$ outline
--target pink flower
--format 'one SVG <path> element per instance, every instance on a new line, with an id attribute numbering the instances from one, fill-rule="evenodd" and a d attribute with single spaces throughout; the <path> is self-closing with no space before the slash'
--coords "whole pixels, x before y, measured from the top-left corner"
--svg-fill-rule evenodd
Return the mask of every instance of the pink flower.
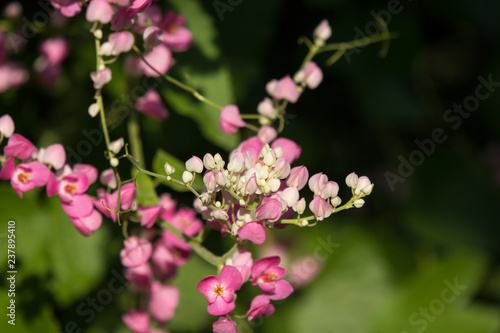
<path id="1" fill-rule="evenodd" d="M 315 216 L 317 221 L 321 221 L 325 218 L 327 218 L 331 215 L 333 211 L 333 207 L 328 203 L 320 196 L 316 195 L 309 205 L 310 210 L 314 213 Z"/>
<path id="2" fill-rule="evenodd" d="M 305 66 L 303 70 L 298 71 L 295 75 L 295 80 L 304 86 L 306 86 L 311 89 L 315 89 L 321 83 L 323 79 L 323 75 L 322 71 L 319 67 L 315 62 L 309 61 Z"/>
<path id="3" fill-rule="evenodd" d="M 73 168 L 73 171 L 82 173 L 86 175 L 89 181 L 89 184 L 92 184 L 96 181 L 98 176 L 98 172 L 97 168 L 89 164 L 75 164 Z"/>
<path id="4" fill-rule="evenodd" d="M 125 277 L 132 283 L 137 286 L 149 287 L 153 279 L 153 272 L 149 263 L 143 263 L 145 264 L 136 267 L 126 268 L 125 273 Z"/>
<path id="5" fill-rule="evenodd" d="M 212 327 L 214 333 L 239 333 L 238 328 L 237 330 L 236 325 L 228 315 L 223 316 L 219 317 L 217 321 L 213 323 Z"/>
<path id="6" fill-rule="evenodd" d="M 185 208 L 181 208 L 167 221 L 179 230 L 183 232 L 187 236 L 192 237 L 198 233 L 203 227 L 203 223 L 198 219 L 196 217 L 196 213 L 191 209 Z"/>
<path id="7" fill-rule="evenodd" d="M 271 144 L 271 148 L 276 149 L 274 148 L 281 147 L 283 151 L 283 153 L 282 157 L 286 159 L 290 164 L 300 157 L 301 153 L 301 147 L 298 145 L 293 141 L 286 138 L 278 138 Z"/>
<path id="8" fill-rule="evenodd" d="M 245 127 L 246 123 L 241 119 L 239 110 L 236 105 L 227 105 L 221 110 L 220 119 L 220 126 L 222 131 L 227 134 L 233 134 L 237 132 L 238 128 Z"/>
<path id="9" fill-rule="evenodd" d="M 184 265 L 190 256 L 191 252 L 191 248 L 187 243 L 180 239 L 167 229 L 157 241 L 156 240 L 154 251 L 152 255 L 152 261 L 156 270 L 165 277 L 169 277 L 174 275 L 177 267 Z"/>
<path id="10" fill-rule="evenodd" d="M 327 20 L 323 19 L 320 23 L 315 29 L 313 33 L 313 36 L 324 42 L 325 41 L 329 38 L 330 38 L 332 33 L 331 28 Z"/>
<path id="11" fill-rule="evenodd" d="M 277 99 L 284 99 L 292 103 L 296 103 L 299 97 L 300 97 L 300 93 L 295 83 L 291 77 L 288 75 L 276 82 L 272 81 L 268 87 L 268 91 L 270 95 Z"/>
<path id="12" fill-rule="evenodd" d="M 160 96 L 154 89 L 149 89 L 144 96 L 137 99 L 136 105 L 136 109 L 140 112 L 150 116 L 159 120 L 165 120 L 168 116 L 168 112 L 164 105 Z"/>
<path id="13" fill-rule="evenodd" d="M 238 229 L 237 234 L 238 232 L 238 237 L 242 240 L 248 240 L 257 245 L 260 245 L 264 243 L 266 239 L 266 233 L 264 228 L 261 222 L 256 221 L 247 223 Z"/>
<path id="14" fill-rule="evenodd" d="M 236 267 L 240 273 L 242 277 L 242 282 L 244 283 L 249 280 L 252 265 L 253 263 L 252 257 L 252 253 L 244 248 L 242 248 L 235 252 L 232 257 L 227 259 L 225 264 Z"/>
<path id="15" fill-rule="evenodd" d="M 147 228 L 151 228 L 153 226 L 157 219 L 160 215 L 161 211 L 161 207 L 159 206 L 143 206 L 138 208 L 137 209 L 137 213 L 142 216 L 141 217 L 141 226 L 143 226 Z"/>
<path id="16" fill-rule="evenodd" d="M 102 44 L 100 51 L 100 55 L 113 56 L 118 56 L 119 54 L 129 52 L 132 48 L 134 44 L 134 38 L 133 34 L 127 31 L 120 32 L 109 34 L 108 41 Z"/>
<path id="17" fill-rule="evenodd" d="M 25 68 L 21 65 L 17 63 L 11 62 L 7 62 L 0 65 L 0 93 L 8 90 L 12 88 L 16 88 L 28 81 L 29 75 Z"/>
<path id="18" fill-rule="evenodd" d="M 45 58 L 49 64 L 54 65 L 58 65 L 67 57 L 69 50 L 69 45 L 66 39 L 62 38 L 63 37 L 54 38 L 48 39 L 43 42 L 40 47 L 40 52 Z"/>
<path id="19" fill-rule="evenodd" d="M 86 15 L 86 20 L 90 22 L 99 22 L 103 24 L 109 23 L 112 19 L 114 14 L 113 7 L 105 0 L 92 0 L 89 4 L 87 8 Z"/>
<path id="20" fill-rule="evenodd" d="M 101 174 L 99 178 L 99 180 L 103 185 L 112 189 L 116 189 L 117 185 L 116 177 L 112 168 L 109 168 L 101 172 Z"/>
<path id="21" fill-rule="evenodd" d="M 102 222 L 102 215 L 98 211 L 94 209 L 89 215 L 81 217 L 70 217 L 70 219 L 78 231 L 83 235 L 87 237 L 94 232 L 99 228 Z"/>
<path id="22" fill-rule="evenodd" d="M 125 314 L 122 317 L 123 322 L 127 325 L 129 329 L 135 333 L 144 333 L 148 331 L 149 325 L 149 316 L 146 310 L 138 310 L 136 311 L 129 311 Z"/>
<path id="23" fill-rule="evenodd" d="M 162 39 L 165 44 L 172 50 L 176 52 L 184 52 L 192 45 L 193 39 L 191 32 L 184 26 L 186 22 L 185 18 L 177 15 L 173 10 L 169 10 L 166 14 L 161 26 L 163 33 Z"/>
<path id="24" fill-rule="evenodd" d="M 153 281 L 151 287 L 151 291 L 149 303 L 148 307 L 152 315 L 158 322 L 162 323 L 166 322 L 172 318 L 174 314 L 176 308 L 179 302 L 179 290 L 174 286 L 166 286 L 156 281 Z"/>
<path id="25" fill-rule="evenodd" d="M 308 181 L 309 175 L 307 168 L 304 166 L 298 166 L 293 168 L 290 172 L 290 173 L 286 182 L 287 185 L 295 187 L 299 190 L 300 190 L 306 185 Z"/>
<path id="26" fill-rule="evenodd" d="M 207 310 L 209 314 L 216 316 L 224 315 L 232 311 L 235 307 L 235 300 L 236 296 L 235 292 L 242 286 L 242 277 L 238 270 L 232 266 L 226 265 L 222 268 L 219 279 L 215 276 L 210 276 L 206 277 L 200 281 L 197 287 L 198 291 L 204 294 L 205 298 L 209 303 Z"/>
<path id="27" fill-rule="evenodd" d="M 139 68 L 143 73 L 144 75 L 152 77 L 158 77 L 159 75 L 156 71 L 157 71 L 162 74 L 166 74 L 169 69 L 173 64 L 173 61 L 171 52 L 165 45 L 161 44 L 154 47 L 149 53 L 144 56 L 144 58 L 152 67 L 156 69 L 155 71 L 148 66 L 144 61 L 140 60 L 138 64 Z"/>
<path id="28" fill-rule="evenodd" d="M 91 72 L 90 76 L 93 82 L 93 85 L 94 89 L 99 90 L 97 89 L 102 89 L 103 86 L 111 81 L 112 77 L 112 73 L 110 69 L 109 68 L 105 68 L 96 72 Z M 100 0 L 103 1 L 105 0 Z"/>
<path id="29" fill-rule="evenodd" d="M 81 10 L 82 4 L 80 1 L 74 0 L 50 0 L 50 2 L 54 8 L 59 9 L 62 15 L 66 16 L 67 17 L 72 17 L 79 13 Z"/>
<path id="30" fill-rule="evenodd" d="M 64 165 L 66 160 L 66 155 L 64 147 L 60 144 L 54 144 L 44 149 L 40 149 L 38 156 L 38 158 L 40 161 L 53 167 L 57 170 L 61 169 Z"/>
<path id="31" fill-rule="evenodd" d="M 89 182 L 88 178 L 85 174 L 78 172 L 74 172 L 65 176 L 60 180 L 57 193 L 58 193 L 60 198 L 63 203 L 70 203 L 74 200 L 75 196 L 81 195 L 87 190 L 89 186 Z"/>
<path id="32" fill-rule="evenodd" d="M 133 16 L 143 11 L 151 4 L 152 0 L 132 0 L 132 2 L 130 6 L 128 7 L 127 11 L 129 14 L 129 15 Z"/>
<path id="33" fill-rule="evenodd" d="M 10 115 L 6 114 L 1 117 L 0 118 L 0 135 L 4 137 L 9 138 L 14 132 L 15 128 L 14 123 Z"/>
<path id="34" fill-rule="evenodd" d="M 28 140 L 19 134 L 12 134 L 9 139 L 7 144 L 4 148 L 4 152 L 5 156 L 13 156 L 23 160 L 32 158 L 33 155 L 36 151 L 36 147 Z"/>
<path id="35" fill-rule="evenodd" d="M 120 252 L 120 258 L 123 266 L 128 267 L 136 267 L 141 265 L 147 262 L 151 256 L 152 252 L 152 246 L 150 242 L 144 239 L 140 239 L 135 236 L 131 236 L 130 238 L 124 241 L 124 248 Z"/>
<path id="36" fill-rule="evenodd" d="M 50 171 L 45 165 L 37 161 L 19 164 L 16 168 L 13 157 L 9 157 L 2 169 L 0 173 L 0 179 L 11 179 L 11 185 L 18 195 L 22 198 L 22 193 L 30 190 L 36 187 L 41 187 L 46 185 L 49 179 Z"/>
<path id="37" fill-rule="evenodd" d="M 327 183 L 328 181 L 328 177 L 322 173 L 318 173 L 310 177 L 308 184 L 311 191 L 316 195 L 320 195 L 323 189 Z"/>
<path id="38" fill-rule="evenodd" d="M 275 310 L 274 306 L 270 304 L 270 299 L 266 296 L 262 295 L 258 295 L 252 300 L 250 308 L 247 313 L 246 316 L 247 316 L 249 321 L 253 320 L 255 318 L 263 316 L 268 316 L 272 315 L 275 311 Z"/>
<path id="39" fill-rule="evenodd" d="M 116 211 L 118 203 L 118 190 L 117 190 L 110 194 L 98 189 L 97 194 L 98 192 L 99 198 L 94 201 L 95 206 L 102 214 L 116 222 L 117 218 L 117 213 L 109 211 L 111 210 Z M 121 186 L 120 203 L 120 208 L 123 210 L 128 210 L 130 207 L 134 198 L 135 188 L 133 183 L 128 183 Z"/>
<path id="40" fill-rule="evenodd" d="M 260 140 L 264 143 L 269 143 L 276 139 L 277 135 L 277 131 L 273 128 L 270 126 L 269 126 L 265 125 L 267 126 L 262 126 L 259 130 L 258 134 L 257 135 Z"/>
<path id="41" fill-rule="evenodd" d="M 258 285 L 265 296 L 272 300 L 279 300 L 288 297 L 293 292 L 293 288 L 286 280 L 280 280 L 284 277 L 286 270 L 278 266 L 281 257 L 275 256 L 261 259 L 254 263 L 251 270 L 251 275 L 253 279 L 252 285 Z"/>
<path id="42" fill-rule="evenodd" d="M 276 199 L 273 199 L 265 196 L 262 200 L 261 205 L 255 210 L 255 215 L 258 220 L 266 220 L 269 222 L 276 222 L 281 217 L 282 213 L 282 205 L 280 201 Z"/>

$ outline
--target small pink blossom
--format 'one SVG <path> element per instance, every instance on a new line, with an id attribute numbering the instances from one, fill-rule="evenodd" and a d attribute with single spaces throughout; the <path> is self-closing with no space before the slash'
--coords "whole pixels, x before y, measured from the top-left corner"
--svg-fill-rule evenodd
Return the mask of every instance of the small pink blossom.
<path id="1" fill-rule="evenodd" d="M 132 310 L 123 315 L 122 319 L 129 329 L 135 333 L 144 333 L 148 331 L 149 325 L 149 316 L 146 310 L 138 310 L 136 311 Z"/>
<path id="2" fill-rule="evenodd" d="M 149 263 L 145 263 L 137 267 L 126 268 L 125 273 L 125 278 L 132 283 L 137 286 L 145 287 L 149 287 L 153 279 L 153 271 Z"/>
<path id="3" fill-rule="evenodd" d="M 138 13 L 143 11 L 151 4 L 152 0 L 132 0 L 132 2 L 130 6 L 128 7 L 127 12 L 132 16 Z"/>
<path id="4" fill-rule="evenodd" d="M 157 71 L 162 74 L 166 74 L 169 69 L 174 63 L 171 52 L 165 45 L 161 44 L 154 47 L 149 53 L 144 56 L 144 58 L 152 67 L 156 69 L 156 71 L 149 67 L 143 60 L 139 60 L 138 67 L 142 71 L 144 75 L 152 77 L 158 77 L 159 75 Z"/>
<path id="5" fill-rule="evenodd" d="M 257 245 L 260 245 L 264 243 L 266 239 L 266 232 L 261 222 L 255 221 L 245 224 L 237 230 L 238 236 L 241 240 L 248 240 Z"/>
<path id="6" fill-rule="evenodd" d="M 152 261 L 156 270 L 164 276 L 168 277 L 174 274 L 177 267 L 184 265 L 189 258 L 191 253 L 191 247 L 187 243 L 180 239 L 170 231 L 166 230 L 156 242 L 152 256 Z"/>
<path id="7" fill-rule="evenodd" d="M 252 285 L 258 285 L 265 296 L 272 300 L 279 300 L 288 297 L 293 292 L 293 288 L 286 280 L 280 280 L 284 277 L 286 270 L 278 266 L 281 257 L 275 256 L 273 257 L 267 257 L 259 260 L 254 263 L 251 270 L 252 281 Z"/>
<path id="8" fill-rule="evenodd" d="M 313 89 L 317 88 L 323 79 L 323 73 L 319 66 L 315 62 L 309 61 L 305 66 L 303 70 L 301 70 L 295 74 L 296 81 L 297 81 L 303 85 L 309 87 L 307 88 Z"/>
<path id="9" fill-rule="evenodd" d="M 118 189 L 112 193 L 107 193 L 101 190 L 97 191 L 99 198 L 93 201 L 95 206 L 102 214 L 116 222 L 117 218 L 117 214 L 114 212 L 109 211 L 111 210 L 116 211 L 118 203 Z M 120 208 L 123 210 L 128 210 L 131 206 L 134 196 L 135 192 L 135 188 L 133 183 L 128 183 L 121 186 L 120 203 L 121 203 Z"/>
<path id="10" fill-rule="evenodd" d="M 113 7 L 105 0 L 92 0 L 89 4 L 87 8 L 86 15 L 86 20 L 90 22 L 99 22 L 103 24 L 110 23 L 113 17 L 114 13 Z"/>
<path id="11" fill-rule="evenodd" d="M 22 85 L 29 80 L 29 74 L 25 68 L 21 65 L 17 63 L 13 62 L 7 62 L 5 63 L 0 63 L 0 93 L 8 90 L 12 88 L 16 88 Z"/>
<path id="12" fill-rule="evenodd" d="M 219 317 L 217 321 L 213 323 L 212 327 L 214 333 L 239 333 L 238 328 L 237 330 L 236 325 L 229 316 L 230 315 L 227 315 Z"/>
<path id="13" fill-rule="evenodd" d="M 267 126 L 262 126 L 259 130 L 258 134 L 257 135 L 260 140 L 264 143 L 269 143 L 276 139 L 277 135 L 277 131 L 273 128 L 270 126 L 269 126 L 265 125 Z"/>
<path id="14" fill-rule="evenodd" d="M 116 177 L 112 168 L 109 168 L 101 172 L 101 174 L 99 178 L 99 180 L 103 185 L 108 187 L 112 189 L 116 189 L 117 185 Z"/>
<path id="15" fill-rule="evenodd" d="M 163 285 L 157 281 L 153 281 L 151 287 L 151 291 L 149 303 L 148 307 L 153 317 L 160 323 L 164 323 L 170 320 L 174 315 L 176 309 L 179 302 L 179 291 L 177 287 L 173 286 Z"/>
<path id="16" fill-rule="evenodd" d="M 93 82 L 93 85 L 94 89 L 99 90 L 97 89 L 102 89 L 103 86 L 111 81 L 112 77 L 112 73 L 110 69 L 109 68 L 105 68 L 96 72 L 91 72 L 90 76 Z"/>
<path id="17" fill-rule="evenodd" d="M 14 123 L 10 115 L 6 114 L 1 117 L 0 118 L 0 135 L 7 138 L 10 138 L 14 132 L 15 128 Z"/>
<path id="18" fill-rule="evenodd" d="M 81 10 L 82 4 L 80 1 L 74 0 L 49 0 L 53 7 L 57 9 L 61 12 L 61 14 L 67 17 L 72 17 L 79 13 Z"/>
<path id="19" fill-rule="evenodd" d="M 198 233 L 203 227 L 203 223 L 198 219 L 196 217 L 196 213 L 191 209 L 185 208 L 181 208 L 167 221 L 172 225 L 181 231 L 187 236 L 192 237 Z"/>
<path id="20" fill-rule="evenodd" d="M 270 85 L 268 92 L 271 90 L 270 95 L 277 99 L 284 99 L 292 103 L 296 103 L 299 97 L 300 97 L 300 93 L 295 83 L 291 77 L 288 75 L 278 81 L 274 83 Z"/>
<path id="21" fill-rule="evenodd" d="M 89 184 L 92 184 L 96 181 L 98 176 L 98 172 L 97 168 L 89 164 L 75 164 L 73 168 L 73 171 L 82 173 L 86 175 L 89 181 Z"/>
<path id="22" fill-rule="evenodd" d="M 168 112 L 164 105 L 162 100 L 160 96 L 155 89 L 149 89 L 144 96 L 138 98 L 136 104 L 136 109 L 140 112 L 144 114 L 148 115 L 159 120 L 165 120 L 168 116 Z"/>
<path id="23" fill-rule="evenodd" d="M 137 214 L 141 216 L 141 226 L 143 226 L 147 228 L 151 228 L 153 226 L 157 219 L 160 215 L 162 208 L 159 206 L 143 206 L 137 208 Z"/>
<path id="24" fill-rule="evenodd" d="M 40 52 L 45 58 L 49 64 L 54 65 L 59 65 L 67 56 L 69 52 L 69 44 L 66 39 L 62 38 L 63 37 L 54 38 L 48 39 L 43 42 L 40 47 Z"/>
<path id="25" fill-rule="evenodd" d="M 215 316 L 220 316 L 231 312 L 235 307 L 236 291 L 242 286 L 242 278 L 238 269 L 232 266 L 225 265 L 221 270 L 220 277 L 212 276 L 206 277 L 200 281 L 197 287 L 198 291 L 204 295 L 209 304 L 207 308 L 208 313 Z"/>
<path id="26" fill-rule="evenodd" d="M 144 239 L 140 239 L 136 236 L 132 236 L 124 242 L 124 248 L 120 252 L 120 258 L 123 266 L 128 267 L 136 267 L 141 265 L 147 262 L 151 256 L 152 252 L 152 246 L 150 242 Z"/>
<path id="27" fill-rule="evenodd" d="M 183 52 L 187 50 L 192 44 L 193 38 L 191 33 L 185 26 L 186 21 L 184 17 L 177 15 L 173 10 L 169 10 L 166 14 L 161 26 L 163 33 L 162 38 L 163 42 L 172 50 L 176 52 Z"/>
<path id="28" fill-rule="evenodd" d="M 253 262 L 252 257 L 252 253 L 244 248 L 242 248 L 235 252 L 231 258 L 227 259 L 225 264 L 236 267 L 239 271 L 242 277 L 242 282 L 245 283 L 249 279 Z"/>
<path id="29" fill-rule="evenodd" d="M 291 164 L 300 157 L 301 153 L 301 147 L 291 140 L 286 138 L 278 138 L 271 144 L 271 148 L 276 149 L 274 148 L 281 147 L 283 151 L 283 153 L 282 157 L 284 158 Z"/>
<path id="30" fill-rule="evenodd" d="M 332 33 L 331 28 L 328 21 L 324 18 L 320 23 L 315 29 L 313 33 L 313 36 L 324 42 L 325 41 L 329 38 L 330 38 Z"/>
<path id="31" fill-rule="evenodd" d="M 265 97 L 258 105 L 257 109 L 258 113 L 271 119 L 275 119 L 277 114 L 277 112 L 274 106 L 272 101 L 269 97 Z M 270 86 L 271 92 L 273 91 L 275 87 L 276 80 L 274 80 L 275 82 L 271 81 L 272 82 Z"/>
<path id="32" fill-rule="evenodd" d="M 250 308 L 246 314 L 247 317 L 249 321 L 253 320 L 255 318 L 264 316 L 268 316 L 272 315 L 275 311 L 275 310 L 274 306 L 270 304 L 270 299 L 266 296 L 262 295 L 258 295 L 253 299 L 251 303 Z"/>
<path id="33" fill-rule="evenodd" d="M 255 210 L 255 215 L 258 220 L 266 220 L 270 222 L 276 222 L 281 217 L 282 213 L 282 205 L 280 201 L 276 199 L 273 199 L 268 197 L 264 197 L 260 206 Z"/>
<path id="34" fill-rule="evenodd" d="M 40 149 L 38 157 L 40 161 L 53 167 L 57 170 L 61 169 L 64 165 L 66 160 L 66 155 L 64 147 L 60 144 L 54 144 L 44 149 Z"/>
<path id="35" fill-rule="evenodd" d="M 102 215 L 98 211 L 94 209 L 89 215 L 82 217 L 70 217 L 70 219 L 77 230 L 83 235 L 87 237 L 89 236 L 99 228 L 102 222 Z"/>
<path id="36" fill-rule="evenodd" d="M 331 215 L 333 211 L 333 207 L 328 203 L 320 196 L 316 195 L 309 205 L 309 209 L 312 211 L 315 216 L 317 221 L 321 221 L 325 218 L 327 218 Z"/>
<path id="37" fill-rule="evenodd" d="M 237 132 L 238 128 L 245 127 L 246 123 L 241 119 L 239 110 L 236 105 L 227 105 L 221 110 L 220 119 L 220 126 L 222 131 L 227 134 L 233 134 Z"/>
<path id="38" fill-rule="evenodd" d="M 311 191 L 316 195 L 320 195 L 324 187 L 328 181 L 328 177 L 322 173 L 318 173 L 310 177 L 308 184 Z"/>
<path id="39" fill-rule="evenodd" d="M 126 53 L 130 51 L 134 44 L 134 38 L 133 34 L 127 31 L 123 31 L 110 34 L 108 38 L 108 41 L 102 44 L 99 53 L 106 56 L 117 56 L 122 53 Z"/>
<path id="40" fill-rule="evenodd" d="M 309 175 L 307 168 L 304 166 L 298 166 L 291 169 L 290 173 L 286 182 L 287 185 L 295 187 L 299 190 L 300 190 L 306 185 L 308 181 Z"/>
<path id="41" fill-rule="evenodd" d="M 4 156 L 13 156 L 18 158 L 22 160 L 30 159 L 37 151 L 35 146 L 27 139 L 21 135 L 16 133 L 11 135 L 8 141 L 6 146 L 4 148 Z"/>

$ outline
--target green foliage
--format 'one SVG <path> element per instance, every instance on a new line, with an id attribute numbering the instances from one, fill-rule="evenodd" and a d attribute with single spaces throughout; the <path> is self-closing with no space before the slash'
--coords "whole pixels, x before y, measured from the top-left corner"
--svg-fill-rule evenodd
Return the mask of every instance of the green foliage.
<path id="1" fill-rule="evenodd" d="M 158 197 L 155 188 L 154 184 L 150 176 L 142 173 L 139 173 L 136 179 L 136 189 L 138 204 L 145 206 L 152 206 L 158 204 Z"/>

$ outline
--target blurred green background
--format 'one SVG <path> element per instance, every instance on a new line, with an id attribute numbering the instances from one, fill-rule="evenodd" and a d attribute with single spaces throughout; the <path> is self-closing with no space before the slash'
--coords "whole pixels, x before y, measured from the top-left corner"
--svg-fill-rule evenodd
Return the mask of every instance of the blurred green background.
<path id="1" fill-rule="evenodd" d="M 376 186 L 362 209 L 342 212 L 310 229 L 287 228 L 273 232 L 267 245 L 275 241 L 288 250 L 288 263 L 305 256 L 310 269 L 321 270 L 312 282 L 300 288 L 287 300 L 276 302 L 276 314 L 250 322 L 238 321 L 241 332 L 442 333 L 500 333 L 500 227 L 497 204 L 500 200 L 500 92 L 494 83 L 489 94 L 467 118 L 446 118 L 448 110 L 472 101 L 482 80 L 500 81 L 500 1 L 348 1 L 344 0 L 262 1 L 207 1 L 159 1 L 163 8 L 174 8 L 186 17 L 196 43 L 187 53 L 175 54 L 176 64 L 170 73 L 179 79 L 187 72 L 195 86 L 209 98 L 221 104 L 237 103 L 243 113 L 253 113 L 265 94 L 264 85 L 271 79 L 294 73 L 308 50 L 296 42 L 300 36 L 309 36 L 323 17 L 329 20 L 333 31 L 331 42 L 348 41 L 373 31 L 374 13 L 379 13 L 401 37 L 392 41 L 388 55 L 383 60 L 377 57 L 380 45 L 368 46 L 340 59 L 334 66 L 324 69 L 324 81 L 316 90 L 306 91 L 297 104 L 289 106 L 284 136 L 293 139 L 304 149 L 296 165 L 305 164 L 311 175 L 321 171 L 341 185 L 340 195 L 346 202 L 349 194 L 343 182 L 349 172 L 369 176 Z M 8 326 L 5 312 L 8 299 L 6 278 L 0 280 L 1 332 L 127 332 L 120 316 L 132 305 L 128 291 L 110 292 L 110 283 L 116 284 L 122 273 L 118 254 L 123 241 L 120 229 L 109 220 L 89 239 L 80 235 L 63 212 L 57 198 L 47 199 L 42 191 L 32 191 L 20 200 L 7 182 L 0 184 L 0 237 L 6 233 L 8 220 L 16 221 L 17 288 L 16 293 L 16 327 Z M 59 141 L 68 148 L 70 163 L 83 162 L 106 168 L 102 144 L 86 152 L 81 145 L 98 126 L 98 120 L 90 118 L 86 112 L 93 95 L 89 73 L 94 70 L 93 41 L 81 14 L 60 27 L 46 26 L 28 42 L 23 53 L 11 56 L 31 69 L 41 40 L 63 34 L 69 39 L 72 51 L 64 63 L 64 73 L 54 88 L 42 87 L 34 74 L 26 86 L 0 95 L 1 114 L 10 113 L 16 124 L 16 131 L 42 147 Z M 171 117 L 162 123 L 140 116 L 146 159 L 149 168 L 157 150 L 162 148 L 182 160 L 208 152 L 226 155 L 242 137 L 223 135 L 217 128 L 217 113 L 165 82 L 158 87 L 169 109 Z M 181 288 L 181 301 L 175 318 L 165 327 L 171 332 L 209 332 L 214 318 L 206 314 L 206 302 L 194 287 L 202 277 L 214 273 L 211 267 L 194 257 L 174 282 Z M 125 80 L 121 61 L 113 65 L 113 81 L 105 89 L 105 101 L 123 106 L 128 92 L 141 82 Z M 41 8 L 34 2 L 21 1 L 28 23 Z M 110 134 L 114 138 L 126 135 L 126 122 L 120 123 L 121 112 L 111 112 L 119 126 Z M 434 129 L 441 129 L 447 140 L 429 147 Z M 178 195 L 179 206 L 191 204 L 193 197 L 184 193 Z M 248 287 L 238 297 L 248 305 L 253 294 Z M 431 152 L 424 155 L 415 140 L 426 143 Z M 0 275 L 6 272 L 6 254 L 0 257 Z M 321 65 L 327 58 L 325 54 L 314 59 Z M 1 249 L 6 253 L 6 240 L 3 236 Z M 245 313 L 246 307 L 240 306 L 236 313 Z M 419 164 L 408 168 L 401 163 Z"/>

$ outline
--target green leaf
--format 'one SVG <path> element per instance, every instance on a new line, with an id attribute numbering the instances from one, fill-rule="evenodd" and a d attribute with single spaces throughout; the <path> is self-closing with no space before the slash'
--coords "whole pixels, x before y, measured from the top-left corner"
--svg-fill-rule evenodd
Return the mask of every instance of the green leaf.
<path id="1" fill-rule="evenodd" d="M 152 206 L 158 204 L 158 197 L 156 192 L 155 187 L 151 179 L 151 177 L 143 173 L 139 173 L 136 179 L 136 189 L 138 204 L 145 206 Z"/>
<path id="2" fill-rule="evenodd" d="M 215 43 L 217 33 L 213 19 L 209 14 L 205 12 L 200 2 L 180 0 L 172 0 L 168 2 L 176 9 L 176 11 L 180 14 L 186 17 L 187 19 L 186 25 L 193 34 L 194 41 L 194 45 L 198 47 L 204 55 L 206 57 L 213 60 L 219 56 L 219 50 Z"/>
<path id="3" fill-rule="evenodd" d="M 235 148 L 239 141 L 239 134 L 227 135 L 221 131 L 219 122 L 220 116 L 220 110 L 206 104 L 198 101 L 192 96 L 185 92 L 181 92 L 165 87 L 162 92 L 166 99 L 178 113 L 189 117 L 196 121 L 202 133 L 206 139 L 219 146 L 227 150 Z M 189 74 L 196 89 L 202 93 L 207 98 L 221 105 L 225 105 L 232 104 L 234 100 L 233 85 L 229 70 L 225 67 L 221 67 L 217 69 L 206 72 L 196 72 L 200 70 L 196 67 L 191 68 L 179 66 L 185 72 Z"/>
<path id="4" fill-rule="evenodd" d="M 185 163 L 178 159 L 172 155 L 160 149 L 156 153 L 153 159 L 152 167 L 154 172 L 160 174 L 165 174 L 164 164 L 167 162 L 175 168 L 175 172 L 171 176 L 172 178 L 182 182 L 182 173 L 186 170 Z M 170 187 L 174 190 L 180 192 L 185 192 L 190 190 L 182 186 L 166 180 L 159 178 L 158 179 L 161 183 Z M 196 174 L 192 187 L 200 193 L 204 187 L 201 175 Z"/>

